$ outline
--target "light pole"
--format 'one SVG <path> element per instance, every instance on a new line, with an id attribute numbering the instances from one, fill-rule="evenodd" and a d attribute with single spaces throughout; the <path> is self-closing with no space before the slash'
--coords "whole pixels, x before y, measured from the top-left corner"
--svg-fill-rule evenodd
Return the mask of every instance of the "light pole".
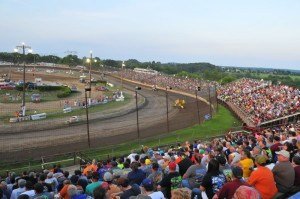
<path id="1" fill-rule="evenodd" d="M 121 70 L 121 89 L 123 89 L 123 71 L 125 66 L 125 62 L 123 60 Z"/>
<path id="2" fill-rule="evenodd" d="M 91 89 L 91 85 L 92 81 L 91 83 L 92 77 L 91 71 L 93 59 L 92 54 L 92 49 L 90 52 L 90 58 L 87 59 L 87 63 L 89 63 L 89 86 Z M 91 90 L 90 88 L 89 97 L 90 99 L 91 97 Z M 97 62 L 97 60 L 94 60 L 94 62 Z"/>
<path id="3" fill-rule="evenodd" d="M 25 50 L 28 49 L 28 52 L 32 52 L 31 48 L 30 46 L 26 46 L 25 43 L 22 43 L 22 45 L 16 46 L 15 51 L 14 49 L 15 53 L 16 51 L 17 53 L 20 48 L 23 52 L 23 90 L 22 105 L 22 116 L 25 116 L 26 112 L 25 99 L 25 86 L 26 88 L 25 83 Z"/>
<path id="4" fill-rule="evenodd" d="M 170 132 L 169 123 L 169 109 L 168 94 L 168 89 L 171 90 L 172 90 L 172 87 L 168 87 L 167 85 L 165 92 L 166 92 L 166 107 L 167 121 L 167 132 L 169 133 Z"/>
<path id="5" fill-rule="evenodd" d="M 200 126 L 200 117 L 199 106 L 198 97 L 198 93 L 201 89 L 201 88 L 199 85 L 195 91 L 196 100 L 197 108 L 198 122 Z"/>
<path id="6" fill-rule="evenodd" d="M 139 144 L 140 144 L 140 136 L 139 121 L 138 108 L 138 104 L 137 91 L 142 89 L 140 88 L 142 87 L 137 87 L 135 88 L 135 92 L 136 106 L 136 113 L 137 127 L 137 136 Z"/>
<path id="7" fill-rule="evenodd" d="M 86 108 L 85 106 L 86 110 L 86 121 L 87 129 L 88 143 L 89 149 L 90 147 L 90 139 L 89 126 L 89 122 L 88 109 L 87 94 L 88 91 L 91 91 L 91 88 L 90 87 L 86 87 L 85 90 L 85 104 Z"/>

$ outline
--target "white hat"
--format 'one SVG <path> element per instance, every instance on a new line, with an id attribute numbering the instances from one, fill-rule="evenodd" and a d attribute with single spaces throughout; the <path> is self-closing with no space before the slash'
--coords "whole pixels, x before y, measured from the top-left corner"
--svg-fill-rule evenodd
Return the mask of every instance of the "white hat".
<path id="1" fill-rule="evenodd" d="M 285 150 L 282 150 L 278 152 L 274 152 L 278 155 L 281 155 L 287 158 L 290 158 L 290 153 L 289 152 Z"/>

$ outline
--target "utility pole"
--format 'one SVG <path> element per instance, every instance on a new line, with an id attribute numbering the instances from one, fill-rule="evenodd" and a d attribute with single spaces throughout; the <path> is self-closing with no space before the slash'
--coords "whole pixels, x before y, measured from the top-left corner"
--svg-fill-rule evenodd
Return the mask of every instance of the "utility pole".
<path id="1" fill-rule="evenodd" d="M 26 113 L 25 98 L 26 83 L 25 76 L 25 50 L 28 49 L 28 52 L 32 52 L 31 48 L 30 46 L 26 46 L 25 43 L 22 43 L 22 45 L 16 46 L 15 52 L 18 52 L 19 49 L 21 49 L 23 54 L 23 89 L 22 106 L 22 116 L 25 116 Z"/>

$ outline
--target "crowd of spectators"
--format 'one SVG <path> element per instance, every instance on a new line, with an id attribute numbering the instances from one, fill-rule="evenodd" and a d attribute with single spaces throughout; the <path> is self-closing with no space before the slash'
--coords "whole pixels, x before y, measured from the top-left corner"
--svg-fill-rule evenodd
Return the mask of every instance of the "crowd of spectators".
<path id="1" fill-rule="evenodd" d="M 254 124 L 258 125 L 263 122 L 300 112 L 300 90 L 295 88 L 284 85 L 274 85 L 270 82 L 250 79 L 241 79 L 223 87 L 219 89 L 218 96 L 222 99 L 226 101 L 232 102 L 233 104 L 241 109 L 249 116 Z"/>
<path id="2" fill-rule="evenodd" d="M 158 86 L 164 88 L 169 87 L 173 87 L 171 88 L 175 89 L 192 93 L 194 93 L 198 86 L 201 86 L 202 89 L 206 89 L 207 91 L 208 86 L 213 86 L 212 82 L 205 81 L 200 79 L 180 77 L 172 75 L 168 75 L 160 73 L 156 74 L 137 72 L 134 71 L 129 69 L 125 69 L 127 70 L 117 72 L 118 76 L 135 81 L 151 85 L 154 87 Z"/>
<path id="3" fill-rule="evenodd" d="M 138 151 L 133 151 L 128 156 L 116 157 L 103 161 L 94 160 L 86 165 L 82 170 L 76 170 L 73 175 L 54 165 L 52 169 L 41 172 L 23 172 L 21 176 L 11 172 L 6 178 L 1 179 L 0 188 L 0 198 L 7 199 L 50 199 L 54 198 L 73 199 L 85 199 L 89 198 L 102 199 L 115 198 L 113 199 L 142 198 L 157 199 L 170 198 L 174 199 L 207 198 L 211 199 L 224 198 L 254 199 L 285 198 L 294 194 L 291 198 L 299 198 L 300 182 L 300 122 L 253 132 L 230 132 L 221 138 L 216 138 L 210 141 L 197 140 L 192 143 L 188 142 L 174 146 L 151 148 L 144 146 Z"/>

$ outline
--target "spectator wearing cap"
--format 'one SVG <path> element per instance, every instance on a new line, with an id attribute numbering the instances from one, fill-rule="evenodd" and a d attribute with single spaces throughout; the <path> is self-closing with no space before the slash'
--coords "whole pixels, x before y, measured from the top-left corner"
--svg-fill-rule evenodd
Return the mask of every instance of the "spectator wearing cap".
<path id="1" fill-rule="evenodd" d="M 136 184 L 140 185 L 142 181 L 146 178 L 146 173 L 140 169 L 139 168 L 139 164 L 137 162 L 133 162 L 132 164 L 131 162 L 131 167 L 132 171 L 128 173 L 128 176 L 127 177 L 130 182 L 130 184 Z"/>
<path id="2" fill-rule="evenodd" d="M 193 165 L 193 163 L 189 157 L 187 155 L 183 154 L 182 153 L 182 158 L 180 162 L 178 164 L 179 168 L 179 172 L 182 177 L 186 171 L 187 171 L 189 167 Z"/>
<path id="3" fill-rule="evenodd" d="M 267 160 L 265 156 L 259 155 L 255 158 L 255 165 L 257 166 L 257 170 L 253 171 L 248 179 L 248 184 L 249 184 L 255 188 L 260 194 L 262 198 L 262 199 L 266 199 L 274 197 L 278 191 L 275 182 L 274 177 L 271 170 L 265 167 L 266 163 Z"/>
<path id="4" fill-rule="evenodd" d="M 53 191 L 56 192 L 57 192 L 58 183 L 57 179 L 53 176 L 53 172 L 49 172 L 47 175 L 47 180 L 46 178 L 45 183 L 50 184 Z"/>
<path id="5" fill-rule="evenodd" d="M 155 191 L 154 186 L 155 188 L 154 183 L 151 179 L 147 178 L 143 180 L 141 184 L 141 189 L 142 193 L 149 196 L 153 199 L 164 199 L 164 196 L 162 192 L 160 191 Z"/>
<path id="6" fill-rule="evenodd" d="M 104 173 L 103 177 L 103 181 L 107 183 L 108 185 L 107 190 L 107 194 L 108 198 L 112 198 L 111 197 L 112 194 L 121 192 L 121 190 L 117 185 L 113 184 L 114 177 L 113 176 L 110 172 L 105 172 L 107 173 Z"/>
<path id="7" fill-rule="evenodd" d="M 196 163 L 188 168 L 188 169 L 183 176 L 182 185 L 184 187 L 191 189 L 198 187 L 199 187 L 202 182 L 203 178 L 206 173 L 206 169 L 201 163 L 201 157 L 199 156 L 195 156 L 195 159 Z"/>
<path id="8" fill-rule="evenodd" d="M 294 168 L 295 174 L 295 178 L 294 185 L 300 187 L 300 157 L 298 156 L 294 156 L 292 160 L 292 163 Z"/>
<path id="9" fill-rule="evenodd" d="M 181 186 L 182 178 L 179 173 L 179 172 L 176 171 L 176 163 L 174 162 L 170 162 L 169 166 L 169 173 L 163 177 L 162 181 L 159 184 L 157 188 L 158 190 L 162 190 L 163 191 L 166 198 L 171 198 L 171 190 L 179 188 Z"/>
<path id="10" fill-rule="evenodd" d="M 26 180 L 22 179 L 19 179 L 18 182 L 18 186 L 19 188 L 13 190 L 11 195 L 10 199 L 17 199 L 20 194 L 26 191 L 25 184 L 26 186 Z"/>
<path id="11" fill-rule="evenodd" d="M 288 151 L 282 150 L 278 152 L 276 152 L 278 158 L 278 162 L 274 167 L 272 171 L 273 172 L 276 184 L 277 187 L 279 192 L 284 193 L 288 192 L 292 187 L 294 184 L 295 177 L 295 173 L 294 168 L 293 168 L 291 163 L 289 162 L 290 154 Z"/>
<path id="12" fill-rule="evenodd" d="M 232 170 L 233 177 L 233 181 L 225 183 L 223 187 L 217 192 L 213 198 L 214 199 L 223 199 L 227 198 L 228 199 L 233 198 L 233 196 L 235 192 L 239 187 L 243 185 L 248 185 L 242 179 L 243 175 L 243 171 L 242 168 L 238 167 L 233 167 Z"/>
<path id="13" fill-rule="evenodd" d="M 90 196 L 93 196 L 93 192 L 95 188 L 100 186 L 102 183 L 103 182 L 99 181 L 99 176 L 98 172 L 93 172 L 92 175 L 92 183 L 88 185 L 87 184 L 86 190 L 86 194 Z"/>

